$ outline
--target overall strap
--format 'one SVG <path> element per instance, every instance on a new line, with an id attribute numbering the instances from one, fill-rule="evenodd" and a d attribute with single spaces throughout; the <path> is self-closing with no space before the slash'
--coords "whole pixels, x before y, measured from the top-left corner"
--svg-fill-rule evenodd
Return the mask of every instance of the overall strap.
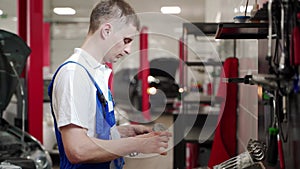
<path id="1" fill-rule="evenodd" d="M 59 66 L 52 79 L 55 79 L 56 76 L 60 69 L 65 65 L 69 63 L 73 63 L 78 65 L 82 67 L 87 73 L 97 89 L 100 93 L 102 96 L 98 98 L 102 98 L 105 99 L 103 95 L 103 92 L 102 91 L 92 76 L 86 68 L 81 64 L 77 62 L 73 61 L 68 61 L 66 62 L 65 62 L 61 65 Z M 54 80 L 50 83 L 48 90 L 48 94 L 50 98 L 51 99 L 52 99 L 53 83 Z"/>

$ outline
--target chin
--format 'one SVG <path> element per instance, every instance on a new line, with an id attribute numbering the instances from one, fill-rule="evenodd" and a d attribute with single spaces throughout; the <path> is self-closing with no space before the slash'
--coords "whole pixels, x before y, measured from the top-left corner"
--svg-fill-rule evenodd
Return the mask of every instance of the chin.
<path id="1" fill-rule="evenodd" d="M 114 58 L 111 62 L 113 63 L 117 62 L 120 58 L 116 58 L 118 57 Z"/>

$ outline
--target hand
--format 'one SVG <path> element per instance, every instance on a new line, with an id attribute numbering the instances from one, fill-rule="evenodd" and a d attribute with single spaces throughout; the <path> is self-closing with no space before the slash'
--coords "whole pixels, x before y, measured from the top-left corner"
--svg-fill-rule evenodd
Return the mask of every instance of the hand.
<path id="1" fill-rule="evenodd" d="M 140 146 L 139 144 L 140 148 L 139 152 L 147 154 L 148 153 L 157 153 L 162 155 L 166 155 L 167 154 L 166 150 L 168 147 L 168 141 L 171 139 L 169 138 L 173 135 L 169 132 L 165 131 L 162 132 L 153 132 L 146 134 L 136 136 L 136 138 L 142 138 L 143 140 L 143 142 Z"/>
<path id="2" fill-rule="evenodd" d="M 149 127 L 147 127 L 143 125 L 126 125 L 124 126 L 119 126 L 117 127 L 119 132 L 121 136 L 121 137 L 125 138 L 123 137 L 131 137 L 147 133 L 151 132 L 153 130 Z"/>

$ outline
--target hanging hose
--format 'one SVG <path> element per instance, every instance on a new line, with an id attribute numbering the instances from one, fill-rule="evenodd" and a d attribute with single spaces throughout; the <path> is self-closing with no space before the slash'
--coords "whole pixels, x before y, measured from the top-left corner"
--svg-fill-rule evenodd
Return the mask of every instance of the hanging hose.
<path id="1" fill-rule="evenodd" d="M 276 93 L 274 97 L 272 94 L 269 94 L 270 97 L 272 102 L 272 106 L 271 112 L 272 110 L 273 119 L 272 126 L 268 129 L 269 133 L 269 142 L 267 152 L 267 161 L 270 166 L 274 166 L 277 164 L 278 158 L 278 151 L 277 136 L 279 132 L 278 128 L 277 127 L 277 119 L 276 108 L 277 110 L 276 101 Z"/>

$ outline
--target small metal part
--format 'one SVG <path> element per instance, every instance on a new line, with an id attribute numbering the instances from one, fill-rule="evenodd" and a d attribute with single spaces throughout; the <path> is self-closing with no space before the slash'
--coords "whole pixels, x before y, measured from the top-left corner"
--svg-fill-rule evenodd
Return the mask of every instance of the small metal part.
<path id="1" fill-rule="evenodd" d="M 155 123 L 152 128 L 153 131 L 166 131 L 167 129 L 167 127 L 162 123 Z"/>
<path id="2" fill-rule="evenodd" d="M 138 155 L 140 153 L 136 152 L 133 152 L 129 154 L 130 157 L 134 157 Z"/>
<path id="3" fill-rule="evenodd" d="M 264 160 L 266 151 L 266 145 L 263 143 L 256 140 L 254 140 L 250 139 L 247 146 L 247 149 L 251 156 L 254 162 L 258 162 Z"/>
<path id="4" fill-rule="evenodd" d="M 239 155 L 221 163 L 221 164 L 214 166 L 213 169 L 243 169 L 255 165 L 257 161 L 258 162 L 262 161 L 265 158 L 266 146 L 264 143 L 254 140 L 250 139 L 247 146 L 247 151 Z"/>

